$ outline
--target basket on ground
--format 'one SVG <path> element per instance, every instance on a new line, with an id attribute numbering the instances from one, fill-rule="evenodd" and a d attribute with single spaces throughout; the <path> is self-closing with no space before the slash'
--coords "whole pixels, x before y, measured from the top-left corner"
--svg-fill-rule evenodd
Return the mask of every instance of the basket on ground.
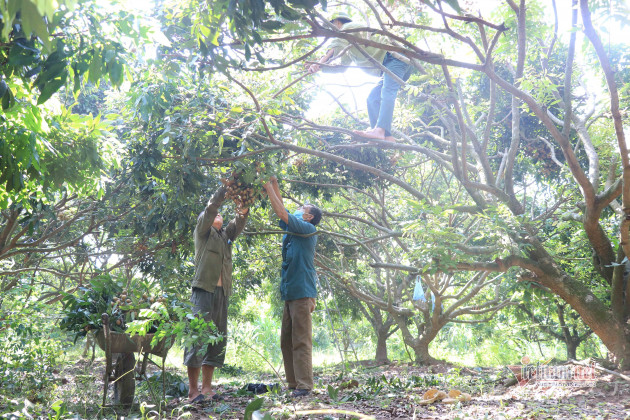
<path id="1" fill-rule="evenodd" d="M 148 353 L 160 356 L 161 357 L 165 357 L 173 342 L 167 343 L 166 339 L 161 340 L 154 346 L 150 346 L 155 334 L 149 333 L 143 336 L 137 335 L 132 335 L 125 333 L 121 333 L 110 331 L 111 353 Z M 99 346 L 102 350 L 106 351 L 104 330 L 99 330 L 96 336 L 96 340 Z"/>

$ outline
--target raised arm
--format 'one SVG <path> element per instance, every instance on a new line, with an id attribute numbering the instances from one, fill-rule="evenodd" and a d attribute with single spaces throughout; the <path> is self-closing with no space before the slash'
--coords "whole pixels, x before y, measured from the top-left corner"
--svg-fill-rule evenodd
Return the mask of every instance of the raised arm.
<path id="1" fill-rule="evenodd" d="M 269 182 L 265 183 L 264 187 L 270 200 L 272 208 L 279 218 L 286 223 L 288 223 L 288 213 L 285 208 L 283 202 L 276 177 L 272 176 Z"/>
<path id="2" fill-rule="evenodd" d="M 320 70 L 321 66 L 318 63 L 326 64 L 333 56 L 335 52 L 335 48 L 332 48 L 327 51 L 326 55 L 325 55 L 316 63 L 311 64 L 308 68 L 308 73 L 313 74 Z"/>
<path id="3" fill-rule="evenodd" d="M 218 213 L 218 209 L 225 200 L 226 188 L 225 186 L 219 187 L 208 202 L 206 207 L 204 211 L 198 219 L 197 224 L 195 231 L 197 235 L 201 235 L 202 236 L 207 235 Z"/>
<path id="4" fill-rule="evenodd" d="M 236 210 L 236 217 L 230 221 L 226 229 L 226 233 L 229 239 L 233 242 L 243 230 L 246 224 L 247 219 L 249 214 L 249 208 L 243 208 L 243 210 L 239 206 Z"/>

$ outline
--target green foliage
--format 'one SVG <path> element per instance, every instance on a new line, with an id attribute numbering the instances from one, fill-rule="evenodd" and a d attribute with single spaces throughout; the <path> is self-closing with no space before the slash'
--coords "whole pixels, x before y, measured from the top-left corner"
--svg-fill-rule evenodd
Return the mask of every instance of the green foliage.
<path id="1" fill-rule="evenodd" d="M 60 400 L 56 400 L 46 409 L 40 412 L 39 407 L 31 403 L 28 399 L 25 399 L 20 402 L 13 400 L 9 406 L 12 411 L 7 411 L 1 414 L 0 418 L 5 419 L 21 419 L 31 419 L 37 417 L 37 418 L 51 420 L 63 420 L 67 419 L 82 420 L 81 416 L 69 410 L 67 402 Z"/>
<path id="2" fill-rule="evenodd" d="M 54 383 L 55 379 L 53 374 L 62 353 L 62 347 L 60 341 L 50 334 L 51 325 L 38 314 L 45 309 L 43 305 L 36 305 L 31 308 L 8 312 L 0 311 L 0 333 L 2 337 L 0 341 L 0 388 L 5 396 L 29 398 L 33 401 L 41 401 L 46 399 L 50 391 L 49 387 Z"/>
<path id="3" fill-rule="evenodd" d="M 246 406 L 244 418 L 246 419 L 244 420 L 251 420 L 252 418 L 253 413 L 258 410 L 263 406 L 264 402 L 264 398 L 256 398 L 250 403 Z"/>
<path id="4" fill-rule="evenodd" d="M 227 50 L 236 51 L 247 61 L 254 58 L 261 64 L 265 64 L 265 58 L 262 54 L 263 37 L 284 28 L 290 27 L 293 22 L 299 23 L 301 19 L 319 3 L 325 6 L 325 0 L 260 0 L 252 1 L 214 0 L 208 3 L 196 1 L 178 4 L 174 10 L 166 14 L 166 19 L 173 25 L 173 31 L 167 31 L 167 35 L 181 37 L 182 32 L 174 30 L 178 26 L 190 33 L 179 44 L 184 48 L 197 48 L 203 57 L 211 57 L 214 66 L 220 69 L 238 65 L 239 60 L 234 59 L 234 54 L 227 54 Z M 225 45 L 230 38 L 239 40 L 243 43 L 228 49 Z"/>
<path id="5" fill-rule="evenodd" d="M 60 400 L 57 400 L 52 404 L 51 409 L 54 413 L 54 415 L 49 413 L 48 418 L 50 420 L 59 420 L 63 419 L 68 418 L 70 414 L 67 409 L 66 403 Z"/>
<path id="6" fill-rule="evenodd" d="M 291 186 L 292 190 L 317 198 L 321 197 L 326 201 L 330 200 L 330 189 L 324 188 L 317 185 L 326 184 L 352 185 L 358 188 L 368 188 L 372 185 L 382 182 L 374 175 L 348 165 L 344 165 L 327 159 L 323 159 L 307 155 L 301 155 L 292 161 L 287 174 L 292 177 L 298 177 L 309 184 L 295 184 Z M 392 158 L 380 149 L 364 148 L 341 150 L 337 155 L 351 161 L 377 168 L 390 175 L 395 172 L 395 167 L 392 163 Z M 343 145 L 345 141 L 340 135 L 325 135 L 323 139 L 331 144 Z"/>
<path id="7" fill-rule="evenodd" d="M 205 321 L 202 317 L 193 315 L 189 307 L 173 306 L 168 310 L 162 305 L 154 305 L 149 309 L 141 309 L 139 319 L 128 324 L 126 332 L 130 334 L 137 334 L 142 336 L 155 329 L 154 336 L 150 345 L 156 345 L 163 340 L 176 343 L 183 348 L 199 347 L 200 351 L 204 349 L 210 344 L 214 344 L 224 339 L 221 335 L 217 333 L 215 325 L 212 321 Z"/>
<path id="8" fill-rule="evenodd" d="M 0 3 L 0 13 L 3 17 L 0 21 L 0 41 L 7 42 L 9 54 L 0 51 L 0 63 L 5 64 L 4 73 L 5 77 L 19 77 L 26 82 L 37 76 L 33 84 L 40 92 L 37 103 L 41 104 L 45 102 L 66 83 L 69 76 L 74 79 L 74 92 L 78 91 L 83 81 L 89 79 L 93 83 L 98 83 L 102 77 L 107 77 L 113 86 L 121 86 L 125 69 L 127 52 L 120 42 L 120 36 L 132 36 L 138 41 L 144 38 L 141 31 L 133 30 L 135 17 L 114 7 L 111 11 L 117 14 L 116 22 L 106 28 L 92 26 L 87 37 L 85 33 L 76 34 L 76 29 L 86 26 L 84 19 L 95 21 L 103 18 L 102 11 L 93 1 L 83 1 L 78 4 L 75 0 L 55 2 L 47 1 L 34 3 L 29 0 L 18 2 Z M 12 92 L 10 90 L 3 92 L 3 100 Z M 50 34 L 55 34 L 56 42 L 51 41 Z M 59 37 L 59 32 L 63 33 L 67 38 Z"/>
<path id="9" fill-rule="evenodd" d="M 174 398 L 187 396 L 189 388 L 187 382 L 177 375 L 170 372 L 164 372 L 165 392 L 165 396 Z M 161 396 L 163 384 L 162 371 L 156 371 L 144 380 L 140 382 L 137 388 L 138 391 L 146 393 L 152 393 Z"/>
<path id="10" fill-rule="evenodd" d="M 92 279 L 90 288 L 80 287 L 80 294 L 74 294 L 68 293 L 63 297 L 64 313 L 64 317 L 60 323 L 60 328 L 75 333 L 74 341 L 81 337 L 86 335 L 88 331 L 101 329 L 103 324 L 101 318 L 102 314 L 107 313 L 110 317 L 110 328 L 115 331 L 124 331 L 124 326 L 121 320 L 122 314 L 116 305 L 111 305 L 115 294 L 120 293 L 124 288 L 109 276 L 102 276 Z"/>
<path id="11" fill-rule="evenodd" d="M 278 334 L 279 324 L 280 319 L 276 319 L 264 316 L 262 316 L 250 323 L 239 323 L 231 327 L 233 340 L 232 344 L 235 354 L 240 355 L 239 360 L 239 365 L 243 367 L 246 371 L 258 371 L 267 369 L 269 364 L 274 366 L 280 363 L 282 359 Z"/>
<path id="12" fill-rule="evenodd" d="M 224 365 L 219 369 L 221 373 L 222 374 L 226 376 L 237 376 L 242 375 L 246 372 L 239 366 L 235 366 L 230 364 L 224 363 Z"/>
<path id="13" fill-rule="evenodd" d="M 329 384 L 327 387 L 327 393 L 329 398 L 334 402 L 335 402 L 338 400 L 339 392 L 339 388 L 336 388 Z"/>
<path id="14" fill-rule="evenodd" d="M 384 375 L 378 376 L 372 376 L 368 377 L 361 389 L 362 392 L 355 393 L 355 396 L 360 399 L 368 399 L 375 398 L 380 395 L 386 395 L 392 393 L 398 393 L 415 388 L 432 388 L 446 385 L 445 384 L 443 375 L 435 375 L 431 374 L 419 376 L 413 375 L 408 377 L 402 378 L 396 376 L 388 377 Z"/>
<path id="15" fill-rule="evenodd" d="M 122 44 L 126 41 L 141 44 L 149 32 L 130 14 L 113 5 L 106 11 L 93 1 L 0 1 L 0 69 L 0 99 L 4 113 L 0 117 L 0 182 L 5 188 L 0 191 L 0 208 L 4 209 L 15 203 L 26 205 L 29 199 L 50 200 L 55 191 L 70 191 L 85 194 L 93 193 L 106 162 L 107 149 L 102 147 L 103 135 L 99 118 L 73 116 L 69 111 L 54 114 L 51 110 L 60 107 L 55 100 L 52 107 L 42 107 L 59 91 L 78 93 L 82 86 L 89 81 L 94 84 L 106 77 L 114 88 L 121 86 L 124 74 L 130 75 L 127 61 L 130 56 L 128 47 Z M 93 22 L 106 21 L 113 12 L 117 17 L 107 25 L 94 25 Z"/>
<path id="16" fill-rule="evenodd" d="M 12 204 L 17 204 L 27 207 L 34 201 L 49 203 L 63 193 L 69 191 L 87 195 L 97 192 L 102 186 L 99 179 L 102 170 L 111 163 L 111 154 L 114 144 L 105 144 L 106 129 L 100 119 L 72 114 L 62 107 L 62 112 L 56 116 L 47 110 L 32 104 L 27 103 L 19 108 L 9 110 L 0 117 L 0 150 L 2 150 L 0 183 L 5 187 L 0 192 L 0 208 L 7 208 Z M 15 85 L 23 92 L 23 86 Z"/>
<path id="17" fill-rule="evenodd" d="M 75 343 L 78 337 L 85 336 L 89 330 L 98 330 L 102 328 L 102 314 L 108 313 L 110 321 L 109 327 L 114 331 L 136 333 L 144 335 L 148 332 L 154 332 L 158 330 L 161 324 L 168 322 L 172 316 L 169 312 L 169 308 L 173 307 L 173 313 L 180 315 L 174 308 L 178 301 L 169 299 L 167 295 L 155 296 L 149 296 L 149 287 L 143 288 L 141 282 L 130 282 L 126 288 L 122 281 L 117 281 L 107 275 L 102 275 L 91 280 L 91 288 L 81 288 L 78 294 L 66 293 L 63 299 L 64 309 L 64 317 L 59 325 L 64 330 L 75 332 Z"/>

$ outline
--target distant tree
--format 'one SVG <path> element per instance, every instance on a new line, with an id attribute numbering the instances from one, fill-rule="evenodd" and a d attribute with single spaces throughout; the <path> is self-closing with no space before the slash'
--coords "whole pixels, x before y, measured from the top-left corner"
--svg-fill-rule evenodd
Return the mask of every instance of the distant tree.
<path id="1" fill-rule="evenodd" d="M 592 330 L 578 331 L 584 328 L 580 323 L 577 313 L 570 314 L 568 319 L 565 313 L 567 308 L 566 304 L 562 304 L 559 302 L 555 302 L 556 312 L 548 312 L 543 316 L 537 315 L 525 305 L 519 306 L 520 309 L 529 316 L 534 326 L 539 329 L 544 333 L 562 342 L 566 345 L 567 355 L 568 360 L 577 360 L 577 348 L 583 342 L 592 334 Z M 557 317 L 557 321 L 552 319 Z"/>

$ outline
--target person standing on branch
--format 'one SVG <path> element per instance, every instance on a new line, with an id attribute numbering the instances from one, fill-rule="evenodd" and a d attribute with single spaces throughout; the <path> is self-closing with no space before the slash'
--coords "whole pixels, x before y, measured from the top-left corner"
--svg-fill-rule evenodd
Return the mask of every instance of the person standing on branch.
<path id="1" fill-rule="evenodd" d="M 232 244 L 245 227 L 249 209 L 241 203 L 236 208 L 236 217 L 223 229 L 223 216 L 217 211 L 225 200 L 227 188 L 222 185 L 209 200 L 205 209 L 198 217 L 194 233 L 195 257 L 195 274 L 193 279 L 191 300 L 195 314 L 203 315 L 205 321 L 213 321 L 218 332 L 224 337 L 220 342 L 208 345 L 204 352 L 201 344 L 185 349 L 184 358 L 189 380 L 189 399 L 195 403 L 207 398 L 220 399 L 212 387 L 212 379 L 215 367 L 220 367 L 224 364 L 227 335 L 227 311 L 232 288 Z M 199 373 L 203 374 L 201 390 L 198 389 Z"/>
<path id="2" fill-rule="evenodd" d="M 396 141 L 391 134 L 391 129 L 395 102 L 400 86 L 399 82 L 388 73 L 384 72 L 371 61 L 354 45 L 347 40 L 339 38 L 335 38 L 330 42 L 328 51 L 319 61 L 308 66 L 308 72 L 314 74 L 322 68 L 321 64 L 327 63 L 339 54 L 342 65 L 348 65 L 353 62 L 369 74 L 382 76 L 380 80 L 370 93 L 367 99 L 367 105 L 371 128 L 365 131 L 355 130 L 356 134 L 362 137 L 391 141 Z M 409 59 L 398 53 L 388 51 L 372 46 L 360 46 L 364 51 L 377 62 L 404 81 L 410 77 L 412 69 Z M 344 13 L 333 14 L 331 22 L 340 32 L 365 27 L 357 23 L 353 23 L 350 17 Z M 386 36 L 365 32 L 349 32 L 353 36 L 359 36 L 382 44 L 391 45 L 391 41 Z M 327 73 L 327 66 L 322 70 Z"/>
<path id="3" fill-rule="evenodd" d="M 312 349 L 312 321 L 311 314 L 316 305 L 317 289 L 317 277 L 314 265 L 315 250 L 317 241 L 316 226 L 321 219 L 322 211 L 315 206 L 306 204 L 290 215 L 284 206 L 276 177 L 272 177 L 264 186 L 274 211 L 280 219 L 279 226 L 288 233 L 284 235 L 282 246 L 282 258 L 280 291 L 284 306 L 281 330 L 281 345 L 286 377 L 289 389 L 293 389 L 292 396 L 297 397 L 308 395 L 313 388 Z"/>

